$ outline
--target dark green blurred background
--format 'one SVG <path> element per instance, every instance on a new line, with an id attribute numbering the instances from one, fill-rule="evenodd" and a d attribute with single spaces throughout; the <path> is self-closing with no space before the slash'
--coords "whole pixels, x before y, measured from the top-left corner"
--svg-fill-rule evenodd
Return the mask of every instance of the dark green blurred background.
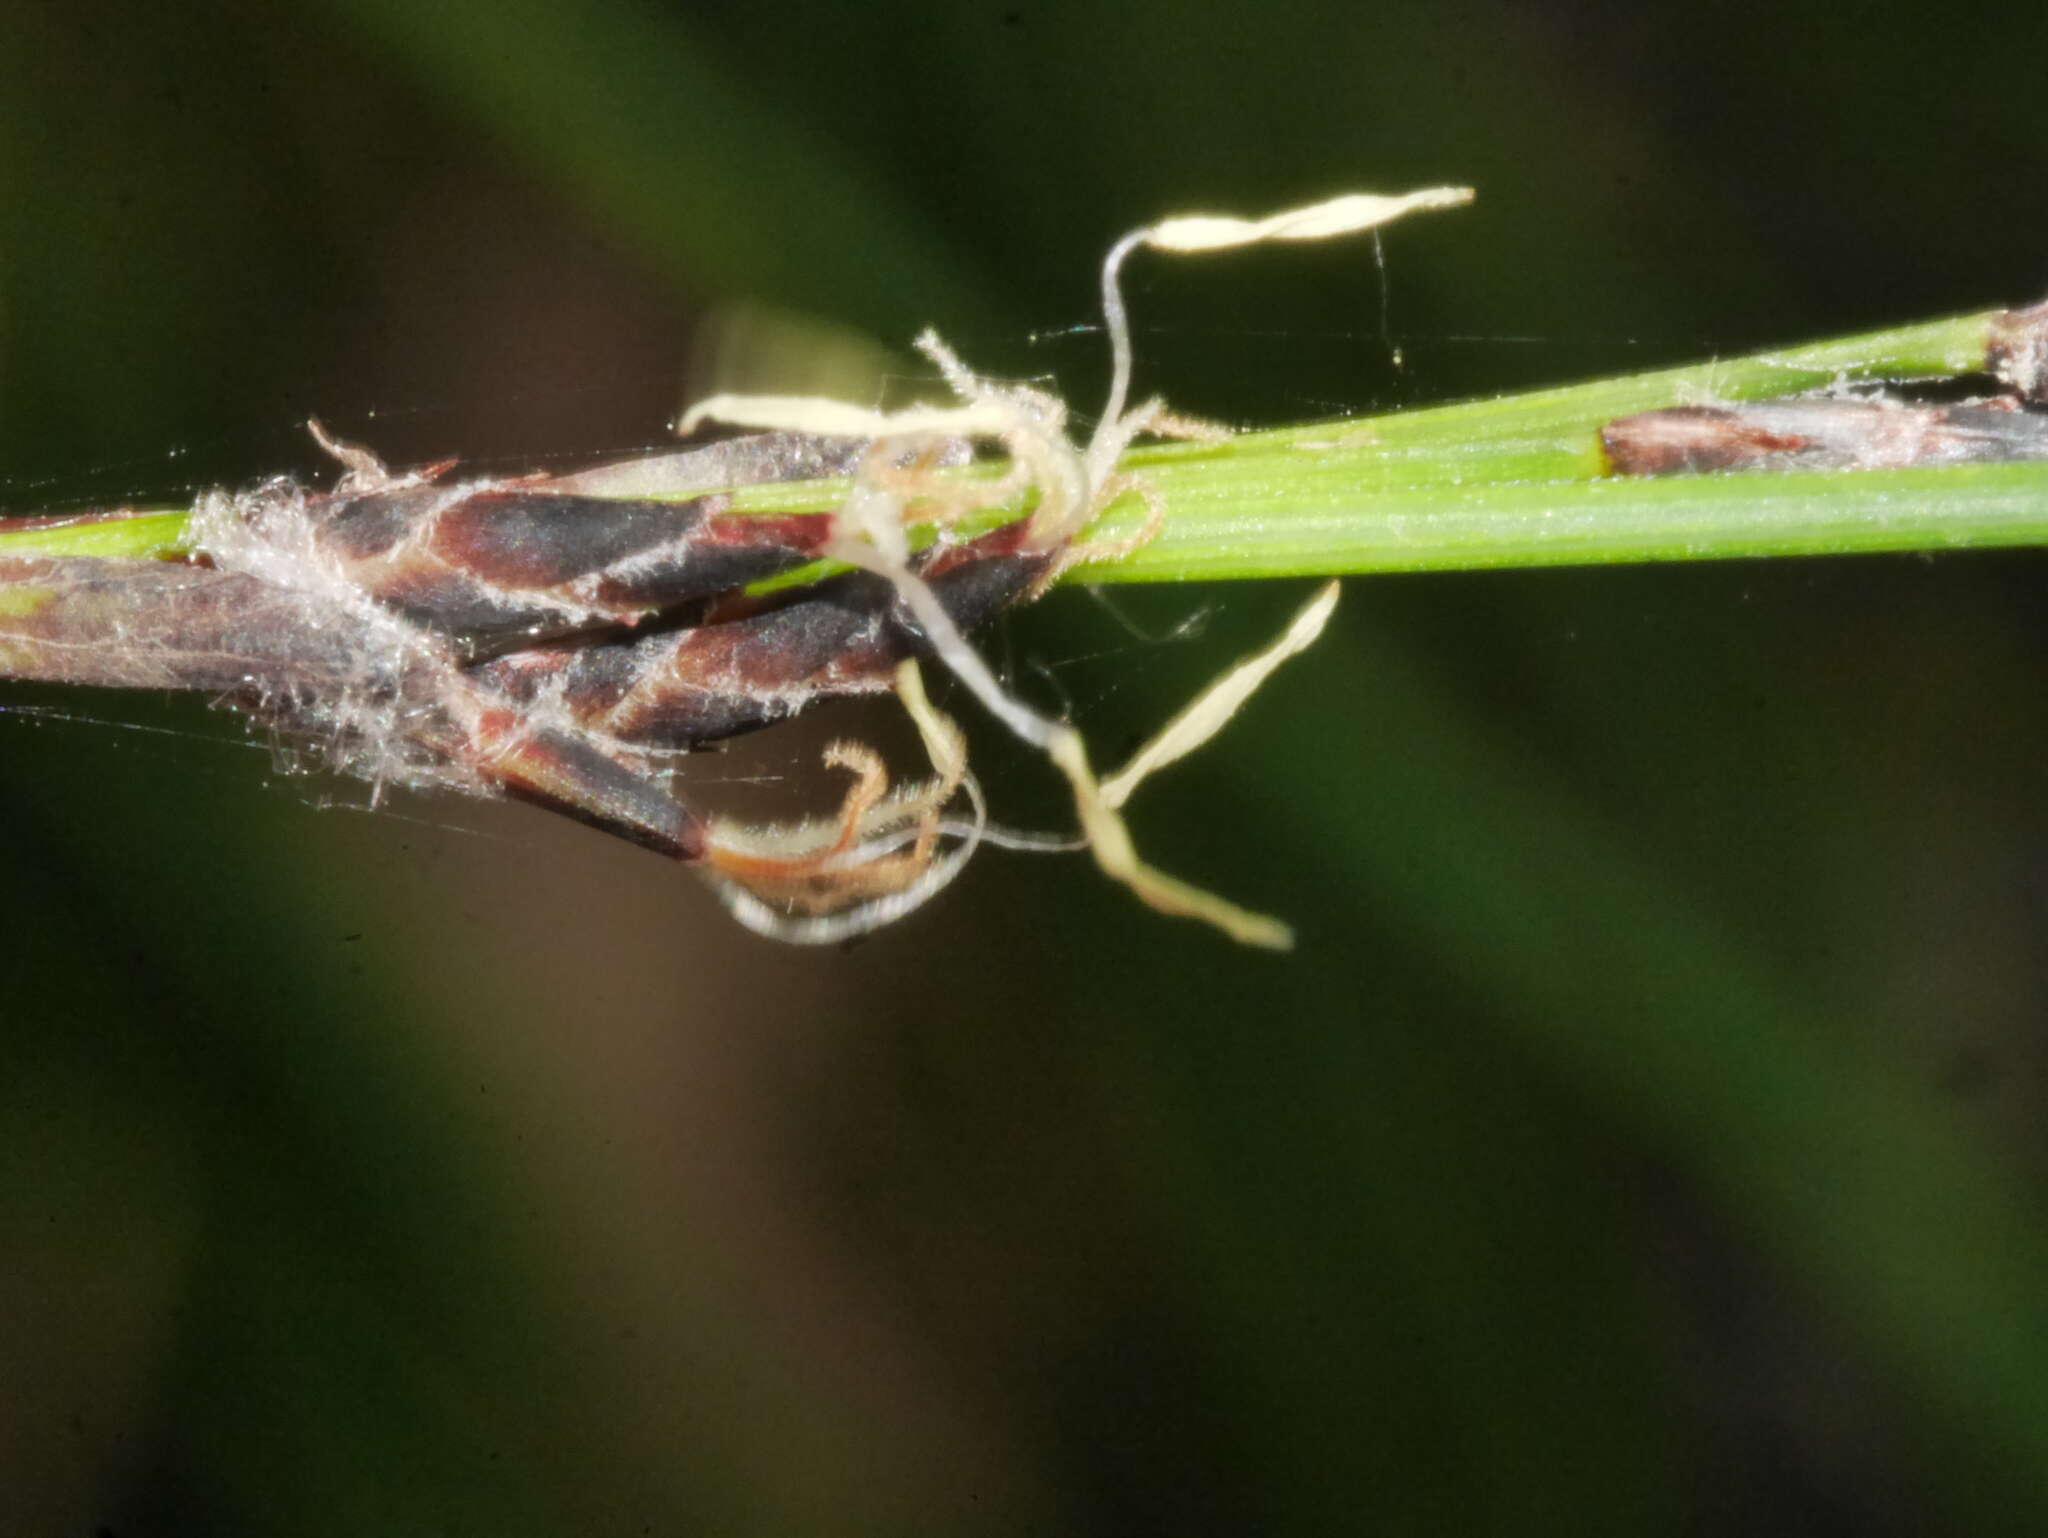
<path id="1" fill-rule="evenodd" d="M 201 701 L 0 691 L 0 1531 L 10 1534 L 1880 1533 L 2048 1530 L 2047 1020 L 2042 559 L 2026 554 L 1360 580 L 1331 635 L 1206 755 L 1147 791 L 1137 829 L 1160 863 L 1299 923 L 1296 955 L 1257 956 L 1138 908 L 1083 862 L 987 854 L 944 902 L 848 953 L 783 950 L 736 930 L 687 874 L 532 811 L 401 798 L 366 816 L 360 786 L 289 776 Z M 1118 232 L 1170 211 L 1265 211 L 1343 190 L 1470 181 L 1480 203 L 1388 234 L 1384 296 L 1367 243 L 1133 267 L 1143 380 L 1188 410 L 1263 425 L 1610 373 L 2037 297 L 2048 285 L 2048 12 L 2038 5 L 1787 4 L 1697 12 L 1601 5 L 551 4 L 45 5 L 0 3 L 0 489 L 11 512 L 320 469 L 297 425 L 311 412 L 400 460 L 597 454 L 658 437 L 707 307 L 757 298 L 901 342 L 931 323 L 990 373 L 1052 376 L 1084 406 L 1102 387 L 1094 267 Z M 1281 587 L 1059 595 L 991 639 L 1033 697 L 1068 708 L 1111 757 L 1299 600 Z M 1000 816 L 1052 823 L 1057 797 L 978 724 Z M 704 767 L 819 784 L 803 729 Z"/>

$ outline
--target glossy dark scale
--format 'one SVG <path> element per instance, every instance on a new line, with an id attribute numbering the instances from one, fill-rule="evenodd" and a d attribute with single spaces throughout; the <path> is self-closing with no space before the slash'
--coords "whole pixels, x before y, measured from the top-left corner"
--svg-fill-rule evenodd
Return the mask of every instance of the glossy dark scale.
<path id="1" fill-rule="evenodd" d="M 740 617 L 608 644 L 585 644 L 512 653 L 474 670 L 487 685 L 525 703 L 546 691 L 570 710 L 578 723 L 624 742 L 672 750 L 753 730 L 787 718 L 797 697 L 869 693 L 887 688 L 896 663 L 922 650 L 921 638 L 895 616 L 895 592 L 883 578 L 855 572 L 820 583 Z M 962 629 L 976 629 L 1022 597 L 1045 574 L 1052 555 L 1010 552 L 1019 535 L 1008 527 L 959 546 L 945 548 L 926 565 L 927 580 Z"/>
<path id="2" fill-rule="evenodd" d="M 724 514 L 730 498 L 720 493 L 683 501 L 616 499 L 523 488 L 463 490 L 426 485 L 333 497 L 313 509 L 323 545 L 341 558 L 352 582 L 413 621 L 448 636 L 468 660 L 609 624 L 633 623 L 658 610 L 737 589 L 807 563 L 829 535 L 829 514 L 758 518 Z"/>

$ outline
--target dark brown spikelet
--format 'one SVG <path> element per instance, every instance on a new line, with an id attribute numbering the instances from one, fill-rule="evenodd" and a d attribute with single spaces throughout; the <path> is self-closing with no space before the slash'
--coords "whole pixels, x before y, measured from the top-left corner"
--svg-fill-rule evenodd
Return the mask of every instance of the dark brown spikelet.
<path id="1" fill-rule="evenodd" d="M 309 508 L 320 540 L 355 586 L 418 623 L 459 639 L 465 656 L 482 656 L 511 645 L 639 620 L 651 613 L 726 592 L 793 569 L 815 558 L 830 531 L 829 514 L 752 517 L 725 514 L 730 498 L 718 493 L 683 501 L 613 499 L 539 489 L 487 485 L 475 487 L 406 486 L 316 499 Z"/>
<path id="2" fill-rule="evenodd" d="M 867 573 L 852 573 L 767 599 L 736 599 L 713 608 L 705 623 L 609 643 L 593 642 L 520 650 L 483 663 L 473 670 L 489 687 L 524 703 L 546 695 L 583 727 L 623 743 L 673 749 L 736 735 L 789 717 L 817 699 L 884 691 L 898 662 L 922 650 L 921 638 L 899 618 L 891 584 Z M 956 623 L 968 631 L 980 627 L 1029 593 L 1056 556 L 1022 549 L 1023 526 L 1010 525 L 958 545 L 938 547 L 923 563 L 922 572 Z"/>

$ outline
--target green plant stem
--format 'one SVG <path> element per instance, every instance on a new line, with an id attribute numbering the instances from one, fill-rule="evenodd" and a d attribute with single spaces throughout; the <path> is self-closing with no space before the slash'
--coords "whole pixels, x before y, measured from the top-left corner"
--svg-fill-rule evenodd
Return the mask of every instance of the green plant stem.
<path id="1" fill-rule="evenodd" d="M 1882 471 L 1765 471 L 1645 478 L 1611 475 L 1600 453 L 1599 427 L 1615 417 L 1686 402 L 1762 400 L 1849 379 L 1936 379 L 1984 370 L 1994 310 L 1728 360 L 1483 401 L 1138 450 L 1126 462 L 1158 492 L 1170 514 L 1159 537 L 1124 558 L 1077 567 L 1077 581 L 1177 581 L 2048 544 L 2048 463 L 1978 464 Z M 0 533 L 0 554 L 165 555 L 183 550 L 184 515 L 167 511 Z M 763 512 L 830 509 L 845 495 L 843 481 L 743 487 L 734 505 Z M 1107 540 L 1136 529 L 1144 511 L 1135 495 L 1113 506 L 1097 528 Z"/>
<path id="2" fill-rule="evenodd" d="M 1247 435 L 1214 450 L 1156 449 L 1129 460 L 1157 489 L 1172 513 L 1160 537 L 1122 562 L 1082 568 L 1083 581 L 1126 581 L 1334 574 L 2030 544 L 2048 539 L 2048 465 L 1969 465 L 1896 471 L 1766 471 L 1660 478 L 1614 477 L 1601 456 L 1598 428 L 1616 417 L 1690 402 L 1761 400 L 1848 379 L 1946 377 L 1984 369 L 1992 312 L 1739 358 L 1352 422 Z M 1121 505 L 1103 525 L 1107 535 L 1135 522 L 1137 510 Z"/>
<path id="3" fill-rule="evenodd" d="M 50 556 L 116 558 L 147 558 L 177 556 L 187 551 L 186 533 L 189 514 L 185 509 L 130 509 L 108 516 L 83 516 L 0 533 L 0 557 L 29 557 Z"/>
<path id="4" fill-rule="evenodd" d="M 2048 542 L 2048 464 L 1991 465 L 1880 472 L 1745 473 L 1716 476 L 1479 484 L 1465 487 L 1363 489 L 1349 465 L 1339 462 L 1316 475 L 1320 492 L 1291 477 L 1285 492 L 1260 496 L 1216 479 L 1194 494 L 1162 476 L 1160 489 L 1173 513 L 1159 538 L 1124 561 L 1078 567 L 1078 581 L 1146 581 L 1347 574 L 2026 545 Z"/>

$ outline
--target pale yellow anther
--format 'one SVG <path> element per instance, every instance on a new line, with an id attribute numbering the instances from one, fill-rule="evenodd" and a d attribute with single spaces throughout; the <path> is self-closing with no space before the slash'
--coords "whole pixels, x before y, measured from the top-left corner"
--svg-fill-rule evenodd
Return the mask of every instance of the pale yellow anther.
<path id="1" fill-rule="evenodd" d="M 1101 782 L 1102 800 L 1112 808 L 1121 808 L 1146 777 L 1201 747 L 1231 720 L 1249 698 L 1283 662 L 1305 650 L 1319 638 L 1336 606 L 1340 585 L 1334 580 L 1326 583 L 1296 615 L 1286 630 L 1273 642 L 1224 673 L 1178 713 L 1118 771 Z"/>
<path id="2" fill-rule="evenodd" d="M 1156 401 L 1125 411 L 1131 369 L 1129 327 L 1119 287 L 1120 264 L 1137 247 L 1196 253 L 1272 241 L 1318 240 L 1371 230 L 1412 212 L 1459 206 L 1474 195 L 1465 187 L 1436 187 L 1397 196 L 1353 194 L 1258 219 L 1205 215 L 1170 218 L 1127 235 L 1112 248 L 1102 268 L 1104 318 L 1112 353 L 1112 381 L 1106 410 L 1085 446 L 1067 436 L 1065 406 L 1040 390 L 983 381 L 929 333 L 918 341 L 962 403 L 881 413 L 834 401 L 792 397 L 715 397 L 694 407 L 681 424 L 684 430 L 707 418 L 815 433 L 897 438 L 943 434 L 999 441 L 1038 495 L 1028 548 L 1061 551 L 1125 489 L 1155 501 L 1140 478 L 1119 473 L 1115 464 L 1135 435 L 1185 428 Z M 1161 912 L 1201 919 L 1243 943 L 1272 948 L 1292 946 L 1290 928 L 1158 871 L 1141 861 L 1120 811 L 1145 777 L 1208 742 L 1282 662 L 1313 644 L 1335 607 L 1337 584 L 1325 585 L 1274 643 L 1235 665 L 1178 714 L 1116 775 L 1098 782 L 1081 735 L 1071 725 L 1045 717 L 1004 688 L 916 568 L 900 521 L 919 489 L 875 473 L 858 477 L 825 553 L 887 578 L 927 646 L 1014 734 L 1043 751 L 1068 779 L 1083 838 L 1102 870 Z M 904 665 L 896 684 L 939 774 L 935 800 L 866 798 L 830 858 L 834 867 L 867 846 L 883 806 L 923 825 L 910 854 L 878 853 L 868 880 L 844 870 L 845 891 L 867 897 L 886 887 L 888 896 L 852 915 L 793 920 L 794 933 L 752 899 L 734 904 L 743 921 L 793 939 L 836 938 L 899 915 L 948 880 L 973 842 L 933 863 L 936 808 L 961 783 L 975 797 L 957 727 L 930 707 L 914 664 Z"/>
<path id="3" fill-rule="evenodd" d="M 1452 208 L 1472 201 L 1474 189 L 1448 186 L 1421 190 L 1403 195 L 1351 194 L 1255 220 L 1229 216 L 1193 215 L 1166 219 L 1138 233 L 1141 243 L 1156 249 L 1180 252 L 1220 250 L 1270 241 L 1321 240 L 1365 231 L 1391 222 L 1412 212 Z"/>

